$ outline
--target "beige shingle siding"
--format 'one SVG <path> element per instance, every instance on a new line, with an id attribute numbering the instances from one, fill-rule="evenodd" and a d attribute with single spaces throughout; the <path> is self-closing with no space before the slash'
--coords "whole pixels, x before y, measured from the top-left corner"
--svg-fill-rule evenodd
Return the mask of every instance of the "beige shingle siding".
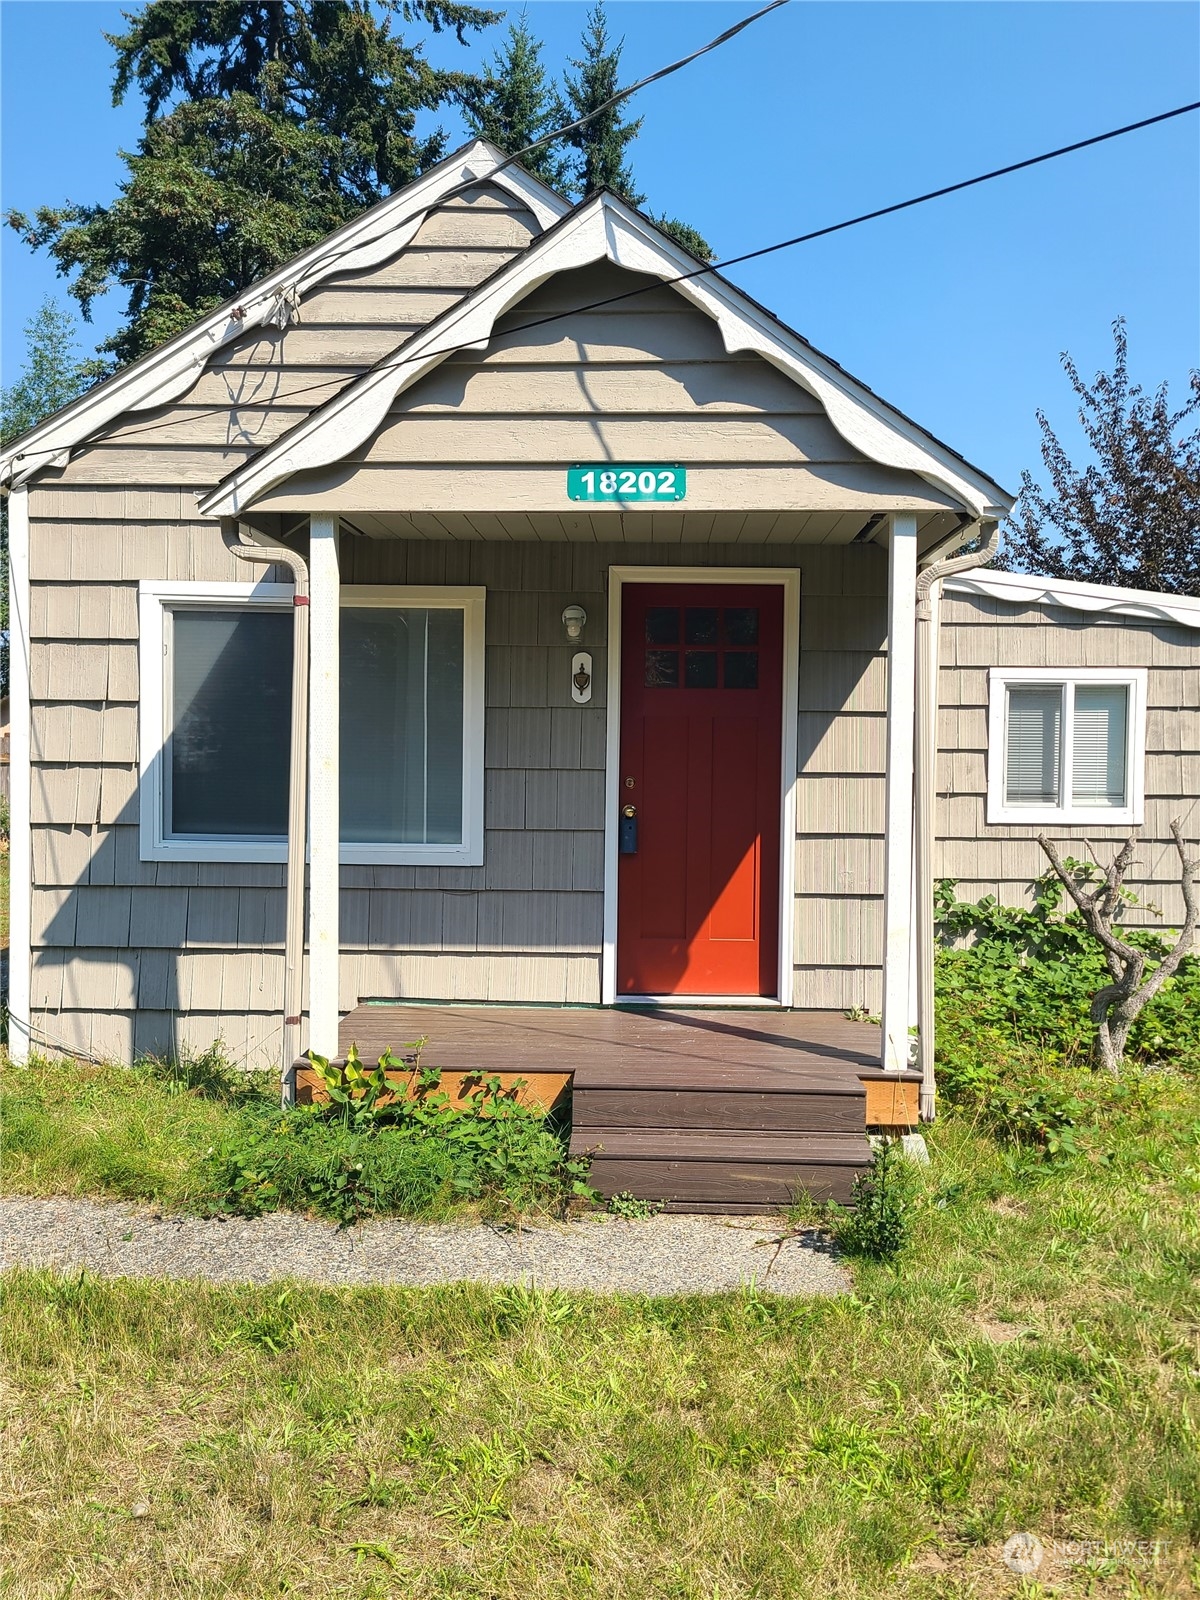
<path id="1" fill-rule="evenodd" d="M 459 356 L 403 396 L 364 455 L 392 510 L 416 507 L 430 471 L 445 479 L 435 538 L 343 538 L 345 583 L 481 584 L 487 588 L 486 864 L 467 868 L 343 868 L 342 1004 L 373 997 L 588 1002 L 599 1000 L 602 926 L 607 572 L 611 563 L 802 567 L 795 1004 L 878 1006 L 886 557 L 875 547 L 794 546 L 795 518 L 779 512 L 778 485 L 802 475 L 813 502 L 830 504 L 811 536 L 848 537 L 864 519 L 847 506 L 942 505 L 928 485 L 867 462 L 831 429 L 811 397 L 760 359 L 728 354 L 711 322 L 662 288 L 627 306 L 580 314 L 522 335 L 523 321 L 630 284 L 608 267 L 548 286 L 509 315 L 487 357 Z M 219 1031 L 234 1055 L 262 1053 L 277 1024 L 282 971 L 283 870 L 280 866 L 141 862 L 137 830 L 137 583 L 142 579 L 246 582 L 253 572 L 226 551 L 216 525 L 195 516 L 195 495 L 507 261 L 537 230 L 531 215 L 497 190 L 437 209 L 402 256 L 378 268 L 335 276 L 303 300 L 300 321 L 283 333 L 255 330 L 222 352 L 175 406 L 134 416 L 30 487 L 35 1026 L 60 1044 L 102 1054 L 206 1045 Z M 685 524 L 657 512 L 527 511 L 521 473 L 550 474 L 560 506 L 562 463 L 615 450 L 703 465 L 732 511 L 689 497 Z M 571 704 L 561 608 L 576 599 L 586 605 L 596 689 L 588 707 Z M 491 497 L 509 472 L 512 504 Z M 360 529 L 383 532 L 365 512 Z"/>
<path id="2" fill-rule="evenodd" d="M 1040 827 L 986 823 L 988 668 L 1010 666 L 1103 666 L 1148 668 L 1145 825 L 1129 887 L 1163 914 L 1133 911 L 1128 921 L 1162 927 L 1177 925 L 1183 913 L 1177 859 L 1169 834 L 1170 819 L 1179 817 L 1189 838 L 1200 836 L 1200 635 L 1195 630 L 1128 617 L 1102 618 L 1044 606 L 1023 607 L 985 597 L 947 595 L 943 600 L 938 772 L 936 873 L 959 880 L 959 895 L 971 899 L 992 893 L 1007 904 L 1021 904 L 1047 864 L 1036 839 Z M 1090 842 L 1105 862 L 1131 830 L 1090 824 L 1083 826 L 1048 825 L 1045 830 L 1066 853 L 1086 860 Z"/>
<path id="3" fill-rule="evenodd" d="M 604 263 L 559 275 L 530 295 L 498 322 L 485 354 L 454 355 L 397 397 L 380 428 L 334 466 L 301 472 L 261 497 L 262 506 L 354 509 L 369 514 L 404 507 L 461 515 L 560 507 L 563 468 L 583 460 L 657 461 L 704 469 L 689 488 L 688 506 L 774 515 L 782 508 L 941 508 L 952 503 L 922 479 L 877 465 L 843 439 L 812 396 L 761 358 L 727 353 L 715 322 L 655 280 Z M 634 297 L 585 312 L 573 309 L 645 289 Z M 347 462 L 358 469 L 347 482 Z"/>
<path id="4" fill-rule="evenodd" d="M 257 327 L 215 355 L 193 389 L 173 405 L 129 415 L 80 450 L 53 483 L 76 502 L 66 515 L 85 515 L 88 494 L 107 505 L 133 485 L 185 490 L 172 515 L 189 514 L 188 492 L 206 489 L 335 394 L 351 378 L 395 349 L 406 337 L 455 304 L 526 246 L 539 229 L 531 213 L 497 187 L 485 185 L 432 211 L 408 247 L 389 263 L 355 272 L 334 273 L 302 299 L 298 320 L 285 329 Z"/>
<path id="5" fill-rule="evenodd" d="M 880 654 L 857 649 L 807 651 L 804 634 L 831 601 L 850 594 L 877 619 L 854 636 L 881 639 L 886 563 L 879 550 L 720 546 L 589 546 L 377 541 L 346 535 L 342 541 L 345 582 L 488 584 L 486 855 L 482 868 L 344 867 L 342 1003 L 373 997 L 594 1002 L 599 998 L 602 925 L 607 570 L 610 564 L 802 566 L 801 706 L 802 720 L 795 1002 L 801 1005 L 877 1004 L 882 777 L 861 777 L 863 766 L 879 766 L 878 735 L 884 688 Z M 61 1044 L 98 1054 L 123 1041 L 142 1050 L 200 1046 L 221 1030 L 233 1053 L 259 1050 L 280 1000 L 283 898 L 280 866 L 140 862 L 138 858 L 135 706 L 107 695 L 110 678 L 87 680 L 98 699 L 35 703 L 35 1024 Z M 110 596 L 122 588 L 123 528 L 93 523 L 81 531 L 91 541 L 90 584 L 70 583 L 80 597 L 60 607 L 39 599 L 35 630 L 96 613 L 91 588 Z M 189 578 L 245 580 L 210 523 L 172 526 L 146 576 L 165 576 L 185 543 Z M 571 705 L 560 611 L 574 599 L 586 605 L 597 687 L 591 706 Z M 82 529 L 38 518 L 33 543 L 68 546 Z M 106 1033 L 78 1014 L 91 1006 L 122 1014 Z"/>

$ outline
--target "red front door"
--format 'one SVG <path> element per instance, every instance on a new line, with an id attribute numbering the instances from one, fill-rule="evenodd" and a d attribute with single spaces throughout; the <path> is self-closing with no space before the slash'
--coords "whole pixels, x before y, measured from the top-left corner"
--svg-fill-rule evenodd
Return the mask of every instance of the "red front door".
<path id="1" fill-rule="evenodd" d="M 618 885 L 617 993 L 654 995 L 761 996 L 777 993 L 782 705 L 783 591 L 778 585 L 627 585 L 623 592 L 619 806 L 636 814 L 622 829 Z"/>

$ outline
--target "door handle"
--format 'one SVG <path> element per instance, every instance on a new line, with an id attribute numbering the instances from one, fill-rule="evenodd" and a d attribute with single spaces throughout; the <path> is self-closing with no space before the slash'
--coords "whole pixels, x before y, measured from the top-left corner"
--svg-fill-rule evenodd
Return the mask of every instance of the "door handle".
<path id="1" fill-rule="evenodd" d="M 637 808 L 630 803 L 622 808 L 619 820 L 619 855 L 636 855 L 638 848 L 638 833 Z"/>

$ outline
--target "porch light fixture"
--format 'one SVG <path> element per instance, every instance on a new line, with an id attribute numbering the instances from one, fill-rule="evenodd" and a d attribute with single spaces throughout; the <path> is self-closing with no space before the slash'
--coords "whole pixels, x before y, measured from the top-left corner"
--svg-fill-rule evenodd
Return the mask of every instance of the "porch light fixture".
<path id="1" fill-rule="evenodd" d="M 580 639 L 587 620 L 587 614 L 583 607 L 573 604 L 566 607 L 562 614 L 562 621 L 568 642 L 574 643 Z"/>

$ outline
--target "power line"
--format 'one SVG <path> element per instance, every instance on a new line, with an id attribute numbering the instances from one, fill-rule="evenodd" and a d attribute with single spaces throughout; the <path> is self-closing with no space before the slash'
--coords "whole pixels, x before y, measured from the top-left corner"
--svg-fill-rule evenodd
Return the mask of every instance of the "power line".
<path id="1" fill-rule="evenodd" d="M 667 287 L 707 275 L 866 223 L 1126 135 L 1200 109 L 1200 100 L 1087 138 L 838 222 L 719 261 L 698 265 L 689 271 L 528 321 L 509 329 L 508 333 L 520 333 L 631 299 L 656 288 Z M 474 346 L 470 344 L 423 351 L 416 357 L 400 354 L 385 359 L 348 382 L 354 383 L 372 373 L 399 369 L 415 360 L 452 356 Z M 123 430 L 123 438 L 138 437 L 206 415 L 222 414 L 231 407 L 224 405 L 191 411 L 186 418 L 175 418 L 141 428 Z M 281 397 L 281 403 L 322 390 L 347 388 L 347 379 L 337 378 L 298 388 Z M 450 316 L 461 307 L 461 301 L 444 315 Z M 281 433 L 272 445 L 286 436 Z"/>

